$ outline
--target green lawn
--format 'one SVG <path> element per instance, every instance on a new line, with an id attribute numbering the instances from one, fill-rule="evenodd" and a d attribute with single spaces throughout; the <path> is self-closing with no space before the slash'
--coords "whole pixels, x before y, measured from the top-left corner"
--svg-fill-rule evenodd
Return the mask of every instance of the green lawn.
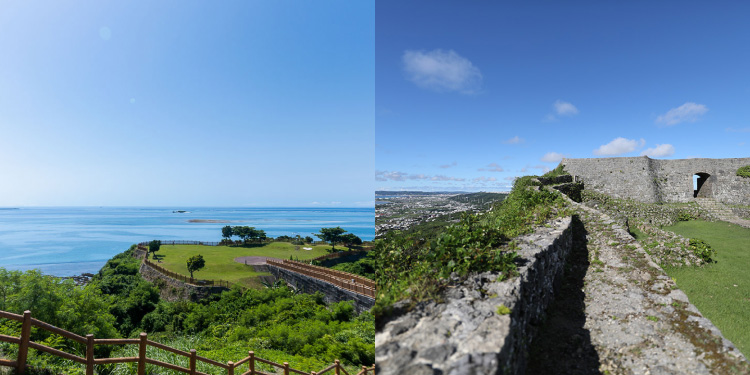
<path id="1" fill-rule="evenodd" d="M 723 222 L 687 221 L 678 223 L 674 226 L 664 228 L 686 237 L 702 239 L 712 246 L 717 252 L 716 263 L 700 268 L 682 268 L 666 269 L 667 273 L 676 280 L 678 287 L 684 291 L 695 306 L 721 330 L 722 334 L 736 345 L 738 349 L 746 355 L 750 355 L 750 229 Z"/>
<path id="2" fill-rule="evenodd" d="M 270 274 L 254 272 L 252 267 L 235 262 L 234 258 L 242 256 L 263 256 L 282 259 L 288 259 L 292 256 L 301 260 L 311 259 L 328 253 L 329 245 L 310 245 L 300 246 L 300 250 L 295 250 L 295 245 L 285 242 L 272 242 L 262 246 L 250 247 L 205 246 L 197 245 L 162 245 L 160 249 L 156 254 L 161 261 L 160 265 L 169 270 L 188 276 L 191 274 L 187 271 L 186 261 L 189 257 L 198 254 L 202 255 L 206 263 L 204 268 L 194 273 L 194 278 L 216 280 L 220 279 L 250 287 L 257 287 L 261 285 L 258 276 Z M 312 247 L 314 250 L 303 250 L 302 247 Z"/>

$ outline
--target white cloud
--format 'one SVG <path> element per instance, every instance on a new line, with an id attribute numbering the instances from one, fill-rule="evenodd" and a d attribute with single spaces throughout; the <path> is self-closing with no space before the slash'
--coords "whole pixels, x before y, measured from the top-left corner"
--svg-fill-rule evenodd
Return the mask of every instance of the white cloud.
<path id="1" fill-rule="evenodd" d="M 504 144 L 519 144 L 525 142 L 525 140 L 524 139 L 519 137 L 520 136 L 514 136 L 514 137 L 507 140 L 503 141 Z"/>
<path id="2" fill-rule="evenodd" d="M 729 132 L 746 133 L 750 132 L 750 127 L 746 128 L 733 128 L 729 127 L 731 128 L 726 128 L 726 131 Z"/>
<path id="3" fill-rule="evenodd" d="M 644 155 L 651 157 L 663 157 L 672 156 L 675 151 L 673 146 L 669 144 L 658 145 L 654 148 L 649 148 L 641 152 L 642 157 Z"/>
<path id="4" fill-rule="evenodd" d="M 699 117 L 707 112 L 708 108 L 704 105 L 691 102 L 687 102 L 679 107 L 671 109 L 665 114 L 657 117 L 656 123 L 661 123 L 669 126 L 678 124 L 682 122 L 693 122 L 697 121 Z"/>
<path id="5" fill-rule="evenodd" d="M 514 176 L 510 176 L 508 177 L 504 177 L 504 180 L 507 181 L 513 181 L 518 177 Z"/>
<path id="6" fill-rule="evenodd" d="M 480 70 L 469 61 L 452 50 L 446 51 L 438 49 L 429 52 L 406 50 L 402 56 L 403 68 L 409 80 L 415 83 L 419 87 L 441 92 L 448 91 L 455 91 L 465 94 L 477 93 L 481 87 L 482 77 Z"/>
<path id="7" fill-rule="evenodd" d="M 560 162 L 565 156 L 564 154 L 553 152 L 547 152 L 540 160 L 544 162 Z M 537 167 L 533 167 L 531 168 L 535 168 Z"/>
<path id="8" fill-rule="evenodd" d="M 453 167 L 457 165 L 457 162 L 455 161 L 450 164 L 440 165 L 439 168 L 445 169 Z"/>
<path id="9" fill-rule="evenodd" d="M 640 141 L 628 139 L 622 137 L 618 137 L 613 140 L 609 143 L 601 146 L 597 149 L 592 152 L 596 155 L 619 155 L 635 151 L 636 149 L 644 147 L 645 143 L 645 139 L 640 139 Z"/>
<path id="10" fill-rule="evenodd" d="M 573 104 L 559 100 L 554 102 L 553 106 L 557 115 L 560 116 L 569 116 L 577 114 L 578 110 Z"/>
<path id="11" fill-rule="evenodd" d="M 479 168 L 478 171 L 482 171 L 499 172 L 503 172 L 504 170 L 501 166 L 496 163 L 491 163 L 485 168 Z"/>

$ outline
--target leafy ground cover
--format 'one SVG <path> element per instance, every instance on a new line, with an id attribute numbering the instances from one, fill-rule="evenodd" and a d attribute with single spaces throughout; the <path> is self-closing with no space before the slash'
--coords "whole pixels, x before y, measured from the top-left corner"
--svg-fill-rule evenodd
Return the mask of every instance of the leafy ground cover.
<path id="1" fill-rule="evenodd" d="M 447 286 L 450 275 L 454 273 L 462 278 L 469 273 L 489 270 L 498 271 L 506 278 L 514 275 L 516 255 L 511 242 L 512 238 L 530 232 L 533 228 L 551 218 L 564 213 L 565 202 L 558 192 L 533 189 L 534 181 L 528 176 L 516 180 L 512 193 L 486 213 L 480 215 L 464 214 L 458 223 L 440 229 L 431 227 L 426 234 L 418 229 L 407 232 L 391 231 L 382 239 L 376 241 L 375 250 L 376 280 L 378 287 L 378 296 L 373 311 L 377 318 L 386 316 L 395 302 L 405 300 L 413 303 L 428 299 L 439 299 L 441 290 Z"/>
<path id="2" fill-rule="evenodd" d="M 200 355 L 225 363 L 242 359 L 250 349 L 259 357 L 279 363 L 287 361 L 294 368 L 306 371 L 318 371 L 339 358 L 350 373 L 355 373 L 360 365 L 374 364 L 374 317 L 368 312 L 357 315 L 350 301 L 326 305 L 322 295 L 298 294 L 285 287 L 244 290 L 237 288 L 198 302 L 168 302 L 160 299 L 157 287 L 143 280 L 137 272 L 140 263 L 129 251 L 116 256 L 105 265 L 91 283 L 81 289 L 70 280 L 64 281 L 32 271 L 25 272 L 0 270 L 0 309 L 16 313 L 29 309 L 34 317 L 80 335 L 91 333 L 97 338 L 137 337 L 140 332 L 147 332 L 150 339 L 184 350 L 197 349 Z M 41 371 L 33 371 L 29 374 L 83 374 L 82 365 L 31 349 L 29 358 L 30 364 Z M 85 351 L 81 344 L 32 328 L 32 340 L 54 348 L 79 355 Z M 103 346 L 97 348 L 96 357 L 113 357 L 134 356 L 137 346 Z M 133 374 L 133 364 L 98 365 L 95 372 L 102 375 Z M 19 336 L 21 327 L 18 322 L 0 318 L 0 334 Z M 17 355 L 17 344 L 0 343 L 0 357 L 15 359 Z M 171 354 L 151 348 L 148 355 L 160 360 L 171 358 Z M 200 367 L 201 371 L 211 374 L 226 374 L 225 370 L 214 367 Z M 149 366 L 148 373 L 173 375 L 177 373 Z M 169 362 L 185 364 L 185 359 L 181 357 Z M 268 373 L 270 367 L 257 368 Z"/>
<path id="3" fill-rule="evenodd" d="M 297 246 L 287 242 L 272 242 L 267 244 L 251 247 L 204 246 L 200 245 L 162 245 L 160 249 L 156 254 L 160 261 L 159 265 L 169 270 L 186 276 L 190 276 L 187 266 L 187 259 L 194 255 L 201 254 L 205 260 L 205 268 L 194 273 L 194 277 L 200 279 L 218 280 L 219 279 L 249 287 L 257 287 L 261 285 L 258 276 L 270 274 L 255 272 L 251 266 L 235 262 L 234 258 L 244 256 L 261 256 L 282 259 L 292 258 L 302 260 L 312 259 L 329 253 L 330 245 L 313 245 Z M 312 247 L 314 250 L 304 250 L 303 247 Z"/>
<path id="4" fill-rule="evenodd" d="M 696 221 L 679 222 L 665 229 L 690 238 L 700 238 L 717 251 L 713 258 L 717 262 L 701 267 L 664 268 L 671 278 L 676 280 L 678 287 L 686 293 L 693 304 L 700 310 L 702 314 L 713 322 L 729 340 L 733 342 L 745 355 L 750 355 L 750 271 L 750 229 L 724 222 L 710 222 Z"/>

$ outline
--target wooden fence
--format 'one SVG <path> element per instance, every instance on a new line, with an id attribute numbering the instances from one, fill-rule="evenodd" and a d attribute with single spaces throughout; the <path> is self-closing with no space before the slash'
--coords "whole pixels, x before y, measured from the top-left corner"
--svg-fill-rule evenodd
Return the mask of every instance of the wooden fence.
<path id="1" fill-rule="evenodd" d="M 310 265 L 302 262 L 287 260 L 266 259 L 267 264 L 309 276 L 368 297 L 375 298 L 376 294 L 376 289 L 374 281 L 361 276 L 341 271 L 329 269 L 324 267 Z"/>
<path id="2" fill-rule="evenodd" d="M 4 318 L 18 321 L 22 323 L 21 333 L 20 337 L 0 335 L 0 341 L 18 344 L 18 355 L 15 361 L 0 358 L 0 366 L 14 367 L 19 375 L 23 375 L 27 368 L 27 355 L 30 348 L 85 365 L 85 375 L 94 375 L 94 365 L 133 362 L 137 363 L 137 375 L 145 375 L 145 365 L 149 364 L 193 375 L 208 375 L 196 370 L 196 362 L 199 361 L 226 370 L 228 375 L 234 375 L 236 369 L 240 375 L 271 375 L 255 369 L 256 363 L 263 363 L 283 370 L 284 375 L 292 373 L 306 375 L 319 375 L 332 371 L 337 375 L 344 374 L 349 375 L 338 359 L 331 365 L 317 372 L 306 372 L 291 368 L 287 362 L 280 364 L 254 356 L 254 351 L 248 351 L 248 356 L 236 362 L 229 361 L 226 364 L 197 355 L 196 349 L 192 349 L 188 352 L 177 349 L 149 340 L 146 333 L 141 333 L 139 339 L 95 339 L 91 333 L 84 337 L 67 331 L 31 317 L 31 312 L 27 310 L 23 315 L 0 311 L 0 318 Z M 30 340 L 32 326 L 48 331 L 79 343 L 86 346 L 86 354 L 85 358 L 43 345 Z M 94 358 L 94 350 L 96 345 L 139 345 L 138 357 L 100 358 Z M 153 359 L 146 356 L 147 345 L 186 357 L 189 365 L 185 367 Z M 376 374 L 374 365 L 370 368 L 363 366 L 356 375 L 363 375 Z M 246 371 L 242 372 L 244 367 Z"/>

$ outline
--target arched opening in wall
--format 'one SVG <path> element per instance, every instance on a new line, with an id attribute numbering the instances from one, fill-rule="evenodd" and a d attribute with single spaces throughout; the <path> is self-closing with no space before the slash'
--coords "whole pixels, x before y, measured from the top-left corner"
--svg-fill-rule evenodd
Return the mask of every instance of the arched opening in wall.
<path id="1" fill-rule="evenodd" d="M 707 183 L 710 176 L 708 173 L 697 173 L 693 175 L 694 198 L 706 198 L 711 197 L 711 193 L 710 184 Z"/>

